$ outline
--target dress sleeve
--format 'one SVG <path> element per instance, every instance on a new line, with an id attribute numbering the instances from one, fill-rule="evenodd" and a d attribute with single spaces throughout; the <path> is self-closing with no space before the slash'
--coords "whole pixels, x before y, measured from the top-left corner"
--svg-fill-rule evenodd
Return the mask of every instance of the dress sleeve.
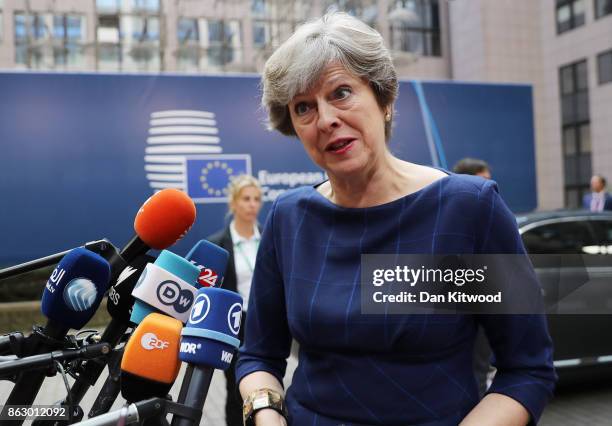
<path id="1" fill-rule="evenodd" d="M 282 274 L 279 267 L 275 237 L 275 217 L 278 207 L 278 199 L 273 205 L 264 227 L 257 256 L 250 294 L 243 344 L 240 349 L 236 369 L 236 379 L 237 383 L 247 375 L 256 371 L 265 371 L 274 375 L 282 385 L 287 363 L 285 359 L 289 356 L 292 338 L 288 327 Z"/>
<path id="2" fill-rule="evenodd" d="M 498 369 L 492 384 L 487 393 L 498 393 L 511 397 L 523 405 L 529 411 L 531 418 L 530 426 L 537 423 L 547 403 L 552 396 L 557 377 L 553 365 L 553 345 L 549 334 L 545 315 L 540 314 L 502 315 L 478 315 L 477 320 L 482 324 L 494 353 L 493 365 Z M 477 252 L 481 253 L 496 254 L 510 253 L 517 254 L 526 254 L 517 226 L 515 218 L 498 193 L 496 184 L 492 181 L 487 181 L 480 191 L 478 205 L 479 212 L 476 216 L 486 225 L 479 230 L 476 239 L 478 243 Z M 538 285 L 537 281 L 530 280 L 534 285 Z"/>

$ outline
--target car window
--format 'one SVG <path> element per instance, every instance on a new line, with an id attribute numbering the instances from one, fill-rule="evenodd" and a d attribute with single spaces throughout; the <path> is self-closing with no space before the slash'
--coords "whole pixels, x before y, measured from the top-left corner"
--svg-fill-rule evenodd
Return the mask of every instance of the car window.
<path id="1" fill-rule="evenodd" d="M 587 222 L 573 221 L 548 224 L 536 227 L 525 232 L 522 236 L 527 252 L 531 254 L 593 254 L 588 252 L 589 247 L 597 245 Z"/>
<path id="2" fill-rule="evenodd" d="M 612 254 L 612 220 L 591 220 L 590 225 L 593 230 L 595 238 L 595 244 L 591 249 L 590 247 L 591 254 Z"/>

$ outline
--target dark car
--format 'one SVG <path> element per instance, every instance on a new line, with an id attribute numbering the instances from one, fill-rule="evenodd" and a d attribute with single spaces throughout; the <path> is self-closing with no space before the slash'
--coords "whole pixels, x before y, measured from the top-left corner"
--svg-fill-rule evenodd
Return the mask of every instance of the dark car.
<path id="1" fill-rule="evenodd" d="M 612 366 L 612 212 L 593 213 L 586 211 L 553 211 L 516 216 L 519 230 L 540 281 L 544 298 L 550 308 L 548 312 L 549 329 L 554 343 L 554 355 L 555 365 L 560 373 L 564 370 L 573 370 L 577 367 Z"/>

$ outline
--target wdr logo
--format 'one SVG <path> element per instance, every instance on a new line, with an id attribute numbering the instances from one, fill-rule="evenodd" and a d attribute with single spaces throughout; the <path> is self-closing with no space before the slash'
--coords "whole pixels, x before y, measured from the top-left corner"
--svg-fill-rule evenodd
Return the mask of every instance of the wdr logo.
<path id="1" fill-rule="evenodd" d="M 155 191 L 167 188 L 176 188 L 184 191 L 197 203 L 227 202 L 225 190 L 231 177 L 243 174 L 251 174 L 251 159 L 249 154 L 223 155 L 214 112 L 191 110 L 167 110 L 152 112 L 145 156 L 145 172 L 150 185 Z"/>

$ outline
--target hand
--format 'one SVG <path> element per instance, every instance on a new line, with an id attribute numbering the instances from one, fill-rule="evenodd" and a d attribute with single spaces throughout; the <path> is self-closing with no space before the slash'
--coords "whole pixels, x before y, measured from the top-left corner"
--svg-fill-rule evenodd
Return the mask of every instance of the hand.
<path id="1" fill-rule="evenodd" d="M 256 426 L 287 426 L 287 423 L 284 417 L 276 411 L 268 408 L 269 409 L 263 409 L 255 413 L 254 419 Z"/>

